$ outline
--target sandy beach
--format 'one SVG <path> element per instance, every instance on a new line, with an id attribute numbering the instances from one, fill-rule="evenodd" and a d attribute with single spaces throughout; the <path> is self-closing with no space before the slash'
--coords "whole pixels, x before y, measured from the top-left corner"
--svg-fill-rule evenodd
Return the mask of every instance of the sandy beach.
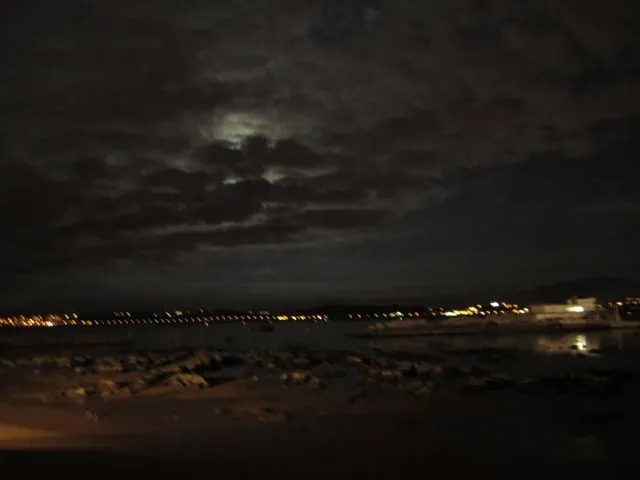
<path id="1" fill-rule="evenodd" d="M 239 476 L 265 474 L 317 476 L 331 474 L 372 478 L 422 468 L 451 473 L 507 473 L 528 464 L 525 475 L 552 467 L 607 472 L 617 464 L 631 463 L 640 438 L 633 425 L 640 424 L 634 403 L 640 398 L 640 372 L 596 369 L 587 357 L 582 367 L 565 374 L 526 376 L 502 374 L 501 361 L 461 365 L 413 354 L 360 355 L 328 351 L 239 351 L 213 350 L 154 352 L 105 356 L 61 354 L 5 359 L 1 363 L 0 446 L 3 467 L 25 471 L 43 464 L 101 463 L 100 473 L 124 464 L 143 468 L 195 472 L 202 468 L 230 468 Z"/>

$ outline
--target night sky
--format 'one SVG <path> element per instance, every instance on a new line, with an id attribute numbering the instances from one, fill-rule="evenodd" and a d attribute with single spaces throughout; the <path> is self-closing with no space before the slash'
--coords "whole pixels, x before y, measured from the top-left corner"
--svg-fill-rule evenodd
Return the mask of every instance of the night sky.
<path id="1" fill-rule="evenodd" d="M 440 0 L 5 0 L 0 22 L 0 308 L 151 307 L 170 305 L 246 307 L 418 299 L 441 293 L 530 287 L 543 283 L 594 276 L 637 277 L 640 266 L 640 46 L 637 40 L 640 11 L 639 0 Z"/>

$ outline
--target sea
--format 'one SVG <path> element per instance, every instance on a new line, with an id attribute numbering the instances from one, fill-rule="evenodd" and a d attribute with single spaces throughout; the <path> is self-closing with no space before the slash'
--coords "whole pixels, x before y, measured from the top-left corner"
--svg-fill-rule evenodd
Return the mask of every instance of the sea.
<path id="1" fill-rule="evenodd" d="M 353 338 L 349 335 L 364 332 L 372 322 L 360 321 L 330 321 L 326 322 L 288 322 L 276 323 L 273 331 L 265 332 L 258 328 L 264 324 L 248 323 L 226 323 L 180 327 L 162 326 L 146 326 L 101 328 L 97 327 L 65 328 L 0 329 L 0 345 L 4 346 L 4 354 L 12 353 L 27 348 L 117 351 L 143 351 L 211 348 L 249 350 L 277 350 L 291 348 L 314 350 L 340 350 L 357 352 L 365 354 L 400 352 L 444 356 L 455 353 L 459 356 L 496 352 L 518 352 L 531 356 L 554 356 L 562 355 L 585 358 L 619 357 L 640 360 L 640 331 L 602 331 L 598 332 L 474 335 L 390 338 L 384 339 Z M 127 342 L 121 345 L 107 344 L 118 340 Z"/>

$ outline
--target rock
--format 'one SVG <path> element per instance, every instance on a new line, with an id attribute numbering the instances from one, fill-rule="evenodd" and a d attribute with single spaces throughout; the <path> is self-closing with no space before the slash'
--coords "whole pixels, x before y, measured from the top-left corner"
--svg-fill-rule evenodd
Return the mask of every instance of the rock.
<path id="1" fill-rule="evenodd" d="M 329 357 L 333 356 L 328 352 L 324 351 L 314 351 L 307 354 L 307 355 L 312 365 L 316 365 L 321 364 L 326 362 L 329 363 L 333 363 L 332 359 Z"/>
<path id="2" fill-rule="evenodd" d="M 280 381 L 287 384 L 302 385 L 306 383 L 310 378 L 309 372 L 304 371 L 296 371 L 288 373 L 283 373 L 280 377 Z"/>
<path id="3" fill-rule="evenodd" d="M 488 388 L 490 379 L 486 378 L 472 377 L 467 380 L 467 382 L 465 386 L 465 390 L 475 392 L 480 392 L 485 390 Z"/>
<path id="4" fill-rule="evenodd" d="M 441 365 L 436 365 L 425 363 L 417 363 L 415 366 L 417 370 L 421 376 L 426 376 L 432 379 L 436 380 L 444 377 L 445 373 L 445 367 Z"/>
<path id="5" fill-rule="evenodd" d="M 127 396 L 131 394 L 130 390 L 126 387 L 123 388 L 119 387 L 114 381 L 104 379 L 99 382 L 97 390 L 98 395 L 103 398 L 116 397 L 120 397 Z"/>
<path id="6" fill-rule="evenodd" d="M 261 421 L 272 422 L 283 422 L 291 420 L 291 415 L 287 412 L 279 411 L 269 407 L 265 407 L 261 408 L 256 408 L 246 411 L 255 418 Z"/>
<path id="7" fill-rule="evenodd" d="M 87 392 L 85 388 L 77 386 L 78 387 L 67 387 L 62 390 L 61 393 L 62 396 L 73 400 L 84 400 L 87 396 Z"/>
<path id="8" fill-rule="evenodd" d="M 289 377 L 290 381 L 297 384 L 301 384 L 306 382 L 308 380 L 309 376 L 308 372 L 302 371 L 299 371 L 295 372 L 291 372 L 291 373 Z"/>
<path id="9" fill-rule="evenodd" d="M 24 359 L 23 361 L 19 361 L 25 366 L 30 367 L 34 366 L 39 367 L 47 363 L 49 359 L 47 357 L 39 356 L 35 356 L 28 359 Z"/>
<path id="10" fill-rule="evenodd" d="M 133 354 L 128 354 L 126 358 L 126 362 L 130 365 L 135 366 L 148 363 L 148 358 L 145 357 L 141 355 Z"/>
<path id="11" fill-rule="evenodd" d="M 470 375 L 470 370 L 457 365 L 448 365 L 444 367 L 444 372 L 447 377 L 452 377 L 456 378 L 461 377 L 466 377 Z"/>
<path id="12" fill-rule="evenodd" d="M 144 389 L 147 385 L 144 379 L 140 378 L 129 383 L 128 388 L 131 393 L 135 393 L 140 391 Z"/>
<path id="13" fill-rule="evenodd" d="M 365 393 L 363 389 L 357 389 L 349 394 L 347 401 L 350 403 L 354 403 L 364 398 L 365 397 Z"/>
<path id="14" fill-rule="evenodd" d="M 207 381 L 201 376 L 196 374 L 190 373 L 182 373 L 178 374 L 171 375 L 164 380 L 164 383 L 168 385 L 179 385 L 184 387 L 195 388 L 204 388 L 208 387 Z"/>
<path id="15" fill-rule="evenodd" d="M 313 376 L 308 379 L 306 386 L 309 388 L 316 389 L 320 389 L 324 388 L 324 384 L 323 383 L 318 377 Z"/>
<path id="16" fill-rule="evenodd" d="M 413 362 L 407 361 L 400 361 L 396 362 L 396 368 L 404 373 L 409 371 L 410 370 L 411 370 L 414 365 Z"/>
<path id="17" fill-rule="evenodd" d="M 71 368 L 71 358 L 64 356 L 34 356 L 32 358 L 20 361 L 24 366 L 29 366 L 42 367 L 46 366 L 60 368 Z"/>
<path id="18" fill-rule="evenodd" d="M 112 357 L 103 357 L 98 360 L 95 365 L 94 368 L 97 373 L 121 373 L 123 370 L 123 366 L 122 362 Z"/>
<path id="19" fill-rule="evenodd" d="M 168 353 L 165 358 L 170 362 L 176 362 L 189 358 L 190 354 L 188 352 L 184 351 L 174 351 L 169 353 Z"/>
<path id="20" fill-rule="evenodd" d="M 516 383 L 515 387 L 518 392 L 530 394 L 530 393 L 534 393 L 540 383 L 534 378 L 525 378 Z"/>
<path id="21" fill-rule="evenodd" d="M 340 365 L 333 364 L 327 363 L 323 363 L 313 367 L 312 372 L 319 377 L 324 378 L 341 378 L 345 377 L 348 373 L 344 366 Z"/>
<path id="22" fill-rule="evenodd" d="M 370 369 L 368 373 L 370 377 L 376 380 L 384 382 L 397 382 L 403 378 L 403 374 L 400 370 L 392 369 Z"/>
<path id="23" fill-rule="evenodd" d="M 391 367 L 391 362 L 387 359 L 383 357 L 377 357 L 373 359 L 372 360 L 371 364 L 376 366 L 380 368 L 381 369 L 387 369 Z"/>
<path id="24" fill-rule="evenodd" d="M 20 359 L 16 361 L 17 366 L 36 367 L 40 368 L 46 366 L 50 367 L 65 368 L 71 368 L 71 361 L 69 357 L 63 356 L 36 356 L 26 359 Z"/>
<path id="25" fill-rule="evenodd" d="M 307 368 L 309 367 L 311 363 L 309 359 L 304 357 L 297 357 L 292 360 L 292 365 L 297 368 Z"/>
<path id="26" fill-rule="evenodd" d="M 505 389 L 511 386 L 513 382 L 511 378 L 505 375 L 499 374 L 495 374 L 497 375 L 492 375 L 489 379 L 488 383 L 490 387 L 495 390 Z"/>
<path id="27" fill-rule="evenodd" d="M 432 393 L 432 389 L 425 385 L 421 387 L 416 389 L 411 392 L 412 394 L 413 395 L 417 397 L 421 397 L 429 395 Z"/>
<path id="28" fill-rule="evenodd" d="M 207 358 L 200 354 L 196 354 L 193 356 L 188 358 L 181 361 L 182 362 L 175 363 L 184 370 L 191 371 L 203 366 L 209 364 L 210 360 L 211 359 Z"/>
<path id="29" fill-rule="evenodd" d="M 469 371 L 469 375 L 476 377 L 488 377 L 492 374 L 489 371 L 481 367 L 477 366 L 473 366 Z"/>
<path id="30" fill-rule="evenodd" d="M 253 354 L 248 354 L 244 356 L 244 363 L 248 365 L 255 366 L 259 367 L 263 365 L 264 363 L 263 359 L 257 355 L 252 353 Z"/>
<path id="31" fill-rule="evenodd" d="M 224 378 L 230 378 L 238 380 L 245 379 L 252 377 L 255 373 L 255 367 L 248 366 L 243 364 L 232 367 L 226 368 L 222 370 L 222 375 L 224 375 Z"/>
<path id="32" fill-rule="evenodd" d="M 148 362 L 149 364 L 156 365 L 166 362 L 166 358 L 163 356 L 157 353 L 149 353 L 147 354 Z"/>
<path id="33" fill-rule="evenodd" d="M 216 406 L 214 408 L 213 406 L 212 413 L 215 415 L 222 415 L 231 413 L 232 412 L 228 409 Z"/>
<path id="34" fill-rule="evenodd" d="M 287 352 L 274 352 L 270 354 L 277 362 L 281 364 L 285 364 L 289 363 L 293 359 L 293 355 L 291 353 Z"/>
<path id="35" fill-rule="evenodd" d="M 110 390 L 114 391 L 118 390 L 118 386 L 114 381 L 107 379 L 101 379 L 98 384 L 98 388 L 102 390 Z"/>
<path id="36" fill-rule="evenodd" d="M 72 368 L 72 363 L 70 358 L 65 356 L 61 356 L 53 358 L 53 363 L 59 368 Z"/>
<path id="37" fill-rule="evenodd" d="M 88 364 L 91 360 L 90 357 L 84 356 L 74 356 L 73 359 L 72 363 L 76 365 L 84 366 Z"/>
<path id="38" fill-rule="evenodd" d="M 171 364 L 163 365 L 152 370 L 153 374 L 178 374 L 183 372 L 183 370 L 181 366 L 176 364 Z"/>
<path id="39" fill-rule="evenodd" d="M 44 403 L 48 403 L 53 402 L 59 399 L 56 394 L 50 393 L 44 393 L 38 396 L 38 397 L 40 401 Z"/>
<path id="40" fill-rule="evenodd" d="M 12 361 L 7 359 L 0 359 L 0 365 L 6 368 L 15 368 L 16 364 Z"/>
<path id="41" fill-rule="evenodd" d="M 403 375 L 401 371 L 400 370 L 392 369 L 383 369 L 379 371 L 377 376 L 382 379 L 385 380 L 391 381 L 400 379 Z"/>
<path id="42" fill-rule="evenodd" d="M 350 365 L 359 365 L 363 364 L 363 360 L 361 357 L 355 356 L 349 356 L 345 357 L 345 363 L 349 364 Z"/>
<path id="43" fill-rule="evenodd" d="M 431 372 L 431 369 L 429 365 L 424 363 L 416 362 L 411 364 L 410 368 L 404 371 L 403 370 L 403 374 L 408 377 L 423 377 L 430 376 Z"/>
<path id="44" fill-rule="evenodd" d="M 228 353 L 228 354 L 222 356 L 221 360 L 220 365 L 224 367 L 237 366 L 244 365 L 245 361 L 244 357 L 240 355 L 236 355 Z"/>
<path id="45" fill-rule="evenodd" d="M 422 387 L 424 386 L 423 382 L 419 380 L 412 380 L 400 385 L 402 386 L 401 387 L 406 390 L 412 391 Z"/>
<path id="46" fill-rule="evenodd" d="M 89 410 L 88 410 L 86 411 L 85 412 L 85 418 L 91 421 L 95 422 L 99 422 L 100 419 L 97 413 Z"/>

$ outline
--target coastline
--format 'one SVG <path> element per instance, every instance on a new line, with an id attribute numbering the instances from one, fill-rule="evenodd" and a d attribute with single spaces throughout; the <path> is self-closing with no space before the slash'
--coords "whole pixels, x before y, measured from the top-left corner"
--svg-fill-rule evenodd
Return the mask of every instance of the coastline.
<path id="1" fill-rule="evenodd" d="M 471 472 L 476 468 L 508 470 L 517 462 L 535 462 L 537 466 L 568 465 L 575 469 L 603 468 L 631 459 L 630 450 L 639 435 L 629 427 L 640 419 L 634 405 L 640 397 L 640 372 L 604 369 L 597 358 L 575 358 L 583 366 L 564 373 L 552 370 L 537 376 L 506 375 L 506 362 L 483 363 L 480 356 L 464 364 L 426 354 L 363 354 L 328 350 L 282 349 L 278 351 L 210 349 L 189 351 L 142 352 L 99 356 L 59 354 L 4 360 L 0 366 L 2 385 L 0 402 L 0 448 L 5 462 L 17 461 L 30 451 L 44 455 L 62 449 L 69 453 L 54 458 L 116 458 L 151 467 L 170 463 L 188 469 L 199 465 L 226 466 L 248 475 L 253 472 L 327 473 L 337 466 L 321 459 L 335 459 L 357 472 L 410 472 L 412 467 Z M 518 361 L 512 355 L 503 361 Z"/>
<path id="2" fill-rule="evenodd" d="M 568 333 L 623 330 L 640 330 L 640 322 L 634 322 L 582 323 L 565 323 L 547 324 L 530 322 L 525 324 L 510 323 L 496 324 L 489 326 L 484 322 L 471 321 L 454 325 L 431 326 L 406 330 L 389 328 L 376 331 L 369 331 L 347 334 L 351 338 L 376 339 L 410 337 L 441 336 L 494 336 L 520 334 L 564 334 Z"/>

